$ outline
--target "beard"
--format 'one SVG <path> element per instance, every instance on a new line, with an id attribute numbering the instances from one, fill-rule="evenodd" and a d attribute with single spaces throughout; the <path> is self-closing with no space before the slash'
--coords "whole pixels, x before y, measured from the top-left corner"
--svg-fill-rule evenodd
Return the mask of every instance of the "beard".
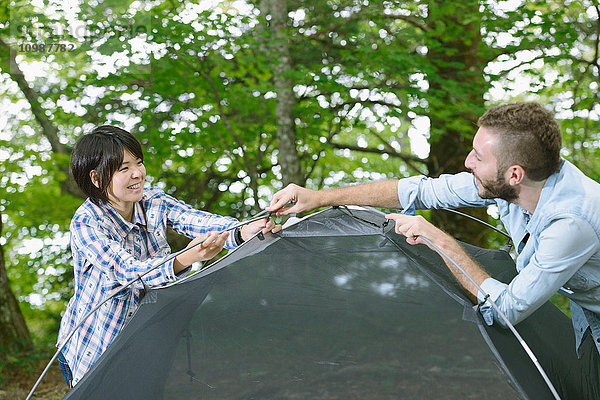
<path id="1" fill-rule="evenodd" d="M 474 175 L 477 180 L 480 184 L 479 196 L 484 199 L 490 199 L 499 198 L 509 202 L 512 202 L 518 198 L 520 192 L 515 187 L 508 184 L 502 174 L 499 171 L 495 179 L 483 180 Z"/>

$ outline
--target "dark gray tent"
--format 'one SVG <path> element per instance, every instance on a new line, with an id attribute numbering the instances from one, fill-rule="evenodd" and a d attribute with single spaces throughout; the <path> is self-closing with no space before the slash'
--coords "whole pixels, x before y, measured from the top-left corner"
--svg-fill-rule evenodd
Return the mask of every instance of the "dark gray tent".
<path id="1" fill-rule="evenodd" d="M 438 255 L 424 246 L 409 246 L 377 210 L 334 208 L 312 215 L 274 235 L 252 239 L 202 272 L 169 287 L 149 290 L 133 318 L 89 372 L 64 399 L 338 399 L 546 399 L 553 398 L 541 376 L 509 330 L 486 326 Z M 584 357 L 578 361 L 574 349 L 574 337 L 569 319 L 549 303 L 516 327 L 531 347 L 563 399 L 600 399 L 598 355 L 589 338 L 585 344 Z M 471 255 L 493 275 L 508 283 L 515 272 L 514 263 L 506 252 L 465 246 Z"/>

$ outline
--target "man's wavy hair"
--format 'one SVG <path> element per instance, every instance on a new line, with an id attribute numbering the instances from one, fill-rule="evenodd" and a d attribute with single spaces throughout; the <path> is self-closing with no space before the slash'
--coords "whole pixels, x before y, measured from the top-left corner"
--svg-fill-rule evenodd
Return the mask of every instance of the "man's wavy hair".
<path id="1" fill-rule="evenodd" d="M 498 135 L 500 145 L 496 150 L 499 171 L 504 171 L 512 165 L 519 165 L 523 167 L 529 180 L 542 181 L 559 170 L 561 163 L 560 152 L 562 145 L 562 136 L 558 125 L 552 113 L 543 108 L 540 104 L 533 102 L 516 102 L 490 108 L 478 121 L 478 126 L 489 129 L 491 133 Z"/>
<path id="2" fill-rule="evenodd" d="M 73 150 L 71 160 L 71 169 L 74 179 L 79 187 L 95 204 L 99 205 L 101 200 L 108 201 L 108 189 L 114 174 L 120 167 L 123 162 L 125 149 L 143 161 L 143 154 L 140 142 L 130 133 L 120 128 L 108 125 L 103 125 L 95 128 L 90 132 L 79 138 Z M 92 170 L 96 170 L 99 180 L 99 188 L 94 185 L 89 175 Z"/>

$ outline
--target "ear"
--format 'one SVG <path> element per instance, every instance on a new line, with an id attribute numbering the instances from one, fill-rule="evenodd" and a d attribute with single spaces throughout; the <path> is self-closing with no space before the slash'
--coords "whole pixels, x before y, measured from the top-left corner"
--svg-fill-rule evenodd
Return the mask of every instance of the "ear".
<path id="1" fill-rule="evenodd" d="M 523 167 L 519 165 L 511 165 L 507 170 L 505 174 L 506 180 L 509 185 L 514 186 L 520 184 L 525 178 L 525 171 Z"/>
<path id="2" fill-rule="evenodd" d="M 89 175 L 91 180 L 95 187 L 96 186 L 99 190 L 99 178 L 98 174 L 96 170 L 91 170 Z"/>

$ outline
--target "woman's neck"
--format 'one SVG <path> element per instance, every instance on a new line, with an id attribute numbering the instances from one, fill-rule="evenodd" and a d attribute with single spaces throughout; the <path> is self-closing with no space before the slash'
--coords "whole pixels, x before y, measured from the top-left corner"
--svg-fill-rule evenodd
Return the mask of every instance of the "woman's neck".
<path id="1" fill-rule="evenodd" d="M 110 202 L 110 204 L 117 213 L 123 217 L 126 221 L 131 222 L 133 221 L 134 203 L 132 202 L 124 202 L 118 203 Z"/>

